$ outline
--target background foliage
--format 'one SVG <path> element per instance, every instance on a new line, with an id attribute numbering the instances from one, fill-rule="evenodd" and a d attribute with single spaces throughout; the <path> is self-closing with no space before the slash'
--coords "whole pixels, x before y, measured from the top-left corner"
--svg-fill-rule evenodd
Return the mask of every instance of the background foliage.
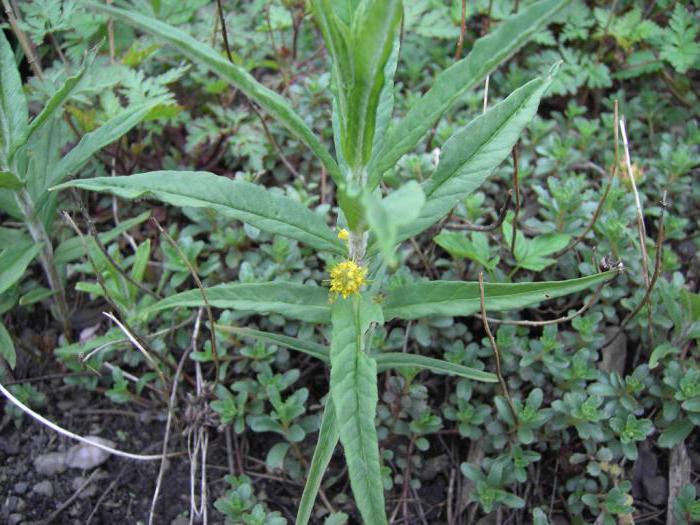
<path id="1" fill-rule="evenodd" d="M 695 470 L 700 408 L 700 370 L 697 364 L 700 323 L 698 218 L 700 214 L 698 98 L 700 52 L 697 2 L 620 2 L 612 3 L 573 1 L 526 47 L 489 77 L 488 106 L 562 61 L 537 115 L 517 146 L 520 210 L 489 231 L 471 231 L 468 226 L 493 224 L 512 184 L 513 158 L 505 162 L 481 189 L 458 204 L 446 221 L 403 244 L 385 278 L 390 289 L 429 278 L 474 281 L 482 270 L 492 282 L 555 281 L 594 273 L 604 257 L 608 266 L 622 262 L 626 271 L 600 289 L 591 307 L 570 321 L 542 326 L 492 325 L 517 419 L 495 385 L 439 376 L 409 368 L 380 374 L 377 426 L 388 515 L 412 523 L 468 523 L 487 514 L 497 522 L 562 523 L 664 521 L 666 510 L 678 524 L 700 520 L 700 510 L 692 475 L 674 484 L 674 471 Z M 185 370 L 192 374 L 193 361 L 213 363 L 213 347 L 204 335 L 192 349 L 193 310 L 150 310 L 156 299 L 194 288 L 191 266 L 205 285 L 282 281 L 323 283 L 334 256 L 310 248 L 308 238 L 285 238 L 181 201 L 168 208 L 86 193 L 82 195 L 107 254 L 90 238 L 84 246 L 56 212 L 67 209 L 86 233 L 90 227 L 70 192 L 47 193 L 63 176 L 91 177 L 156 170 L 203 170 L 226 176 L 244 193 L 254 181 L 294 200 L 321 224 L 335 215 L 331 175 L 305 145 L 224 82 L 155 39 L 71 0 L 19 2 L 19 26 L 37 57 L 42 73 L 21 61 L 21 80 L 33 117 L 63 92 L 65 113 L 42 126 L 32 140 L 49 178 L 28 193 L 44 215 L 36 215 L 55 249 L 28 267 L 39 249 L 17 225 L 22 216 L 7 197 L 14 180 L 0 177 L 0 313 L 0 349 L 16 380 L 51 371 L 88 373 L 63 378 L 64 383 L 92 392 L 97 403 L 134 405 L 159 396 L 150 390 L 159 380 L 146 361 L 99 312 L 118 307 L 129 324 L 170 367 L 191 348 Z M 234 471 L 213 488 L 216 509 L 233 523 L 282 523 L 295 514 L 315 440 L 328 381 L 321 366 L 303 354 L 289 353 L 289 340 L 261 340 L 253 331 L 273 332 L 325 346 L 329 330 L 305 322 L 241 311 L 238 306 L 214 310 L 220 381 L 204 401 L 213 425 L 212 446 L 224 450 L 226 428 L 236 444 Z M 269 88 L 290 98 L 306 123 L 331 145 L 330 78 L 319 32 L 304 1 L 223 2 L 233 59 Z M 397 113 L 403 115 L 432 84 L 433 75 L 454 63 L 462 16 L 461 1 L 407 1 L 393 94 Z M 493 370 L 491 349 L 480 318 L 446 316 L 388 322 L 371 335 L 376 351 L 415 353 L 482 370 Z M 449 136 L 483 111 L 485 86 L 471 88 L 414 152 L 403 156 L 385 177 L 383 192 L 429 178 Z M 645 283 L 632 183 L 621 151 L 611 185 L 592 230 L 572 250 L 559 254 L 590 225 L 614 164 L 614 100 L 627 123 L 632 169 L 648 233 L 649 264 L 653 272 L 660 217 L 665 209 L 660 275 L 647 303 L 612 344 L 606 344 L 644 297 Z M 132 9 L 156 17 L 223 51 L 215 4 L 205 0 L 139 0 Z M 340 458 L 335 457 L 313 519 L 336 524 L 358 520 Z M 467 2 L 464 51 L 517 9 L 512 1 Z M 509 318 L 536 322 L 566 316 L 593 299 L 591 290 L 525 310 Z M 23 401 L 37 408 L 48 402 L 42 383 L 17 383 L 10 390 Z M 50 355 L 42 354 L 33 343 L 36 334 L 47 336 Z M 20 414 L 6 404 L 6 421 L 23 424 Z M 147 211 L 158 219 L 175 243 L 148 221 Z M 19 60 L 22 48 L 7 27 L 5 32 Z M 333 247 L 333 237 L 315 241 Z M 290 483 L 269 482 L 270 474 Z M 12 145 L 3 144 L 4 161 Z"/>

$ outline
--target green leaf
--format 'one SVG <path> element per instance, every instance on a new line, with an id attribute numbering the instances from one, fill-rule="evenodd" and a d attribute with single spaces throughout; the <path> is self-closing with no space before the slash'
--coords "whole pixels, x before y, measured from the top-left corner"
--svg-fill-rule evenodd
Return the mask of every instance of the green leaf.
<path id="1" fill-rule="evenodd" d="M 448 252 L 453 258 L 460 259 L 469 259 L 480 264 L 485 268 L 490 270 L 494 269 L 499 260 L 497 256 L 492 259 L 487 235 L 481 232 L 471 232 L 471 239 L 467 238 L 464 233 L 444 230 L 437 236 L 433 238 L 434 242 Z"/>
<path id="2" fill-rule="evenodd" d="M 357 169 L 366 165 L 371 156 L 380 94 L 385 83 L 385 66 L 391 54 L 401 19 L 402 7 L 401 0 L 362 1 L 353 16 L 351 29 L 350 54 L 352 66 L 352 78 L 346 81 L 349 91 L 340 93 L 340 99 L 346 98 L 345 108 L 340 107 L 345 117 L 346 126 L 341 136 L 345 145 L 344 156 L 352 169 Z"/>
<path id="3" fill-rule="evenodd" d="M 57 264 L 65 264 L 76 260 L 85 255 L 84 245 L 79 237 L 72 237 L 61 243 L 56 249 L 54 253 L 54 262 Z M 106 245 L 133 227 L 142 223 L 150 217 L 150 211 L 147 211 L 135 217 L 124 221 L 110 231 L 98 234 L 99 239 Z M 94 239 L 90 238 L 86 240 L 91 249 L 98 250 L 97 246 Z"/>
<path id="4" fill-rule="evenodd" d="M 327 347 L 313 342 L 279 334 L 252 329 L 250 328 L 216 324 L 215 328 L 221 331 L 234 334 L 243 337 L 248 337 L 294 350 L 307 354 L 326 363 L 330 363 L 329 351 Z"/>
<path id="5" fill-rule="evenodd" d="M 322 478 L 327 468 L 339 440 L 339 436 L 334 403 L 330 394 L 326 401 L 326 405 L 323 414 L 318 438 L 309 469 L 306 482 L 299 506 L 295 525 L 307 525 L 313 510 L 315 500 L 321 484 Z"/>
<path id="6" fill-rule="evenodd" d="M 397 318 L 409 320 L 431 315 L 450 316 L 467 316 L 480 311 L 480 299 L 479 284 L 475 282 L 447 281 L 431 281 L 411 284 L 392 290 L 388 293 L 384 305 L 384 315 L 386 320 Z M 570 280 L 547 282 L 509 283 L 484 283 L 485 303 L 488 312 L 511 310 L 533 305 L 547 300 L 582 291 L 593 285 L 608 281 L 618 275 L 617 270 Z"/>
<path id="7" fill-rule="evenodd" d="M 211 306 L 224 309 L 233 309 L 264 314 L 276 313 L 291 319 L 296 319 L 312 323 L 330 323 L 330 306 L 328 302 L 328 289 L 320 287 L 289 282 L 267 282 L 250 284 L 228 283 L 204 289 L 207 299 Z M 165 298 L 143 310 L 145 314 L 178 307 L 202 307 L 204 304 L 200 289 L 194 289 Z"/>
<path id="8" fill-rule="evenodd" d="M 490 382 L 497 382 L 496 376 L 490 373 L 441 360 L 414 354 L 404 353 L 380 353 L 373 356 L 377 363 L 377 367 L 379 372 L 395 368 L 416 368 L 429 370 L 433 372 L 447 374 L 477 381 Z M 217 324 L 216 329 L 224 332 L 252 338 L 301 352 L 327 363 L 330 362 L 329 350 L 324 345 L 288 336 L 243 327 L 239 327 Z"/>
<path id="9" fill-rule="evenodd" d="M 516 233 L 514 252 L 515 259 L 518 267 L 534 271 L 540 271 L 551 265 L 557 263 L 555 259 L 549 258 L 546 256 L 553 254 L 567 246 L 571 237 L 566 234 L 553 233 L 540 235 L 532 239 L 527 239 L 519 229 Z M 502 224 L 502 229 L 504 237 L 509 243 L 512 238 L 512 214 L 509 213 L 508 219 Z"/>
<path id="10" fill-rule="evenodd" d="M 433 372 L 446 374 L 476 381 L 494 383 L 498 381 L 497 377 L 493 374 L 472 368 L 448 362 L 443 360 L 426 357 L 421 355 L 406 353 L 381 353 L 374 356 L 380 371 L 392 368 L 416 368 L 429 370 Z"/>
<path id="11" fill-rule="evenodd" d="M 38 254 L 41 249 L 41 245 L 32 243 L 19 246 L 14 246 L 4 249 L 0 254 L 0 293 L 5 291 L 21 279 L 27 267 Z"/>
<path id="12" fill-rule="evenodd" d="M 68 98 L 74 89 L 83 77 L 88 68 L 92 63 L 95 57 L 96 49 L 87 55 L 81 67 L 75 75 L 69 76 L 59 90 L 54 93 L 40 113 L 35 117 L 21 135 L 13 142 L 8 154 L 10 161 L 19 148 L 26 144 L 33 134 L 37 131 L 54 115 L 56 111 Z"/>
<path id="13" fill-rule="evenodd" d="M 660 434 L 657 445 L 663 448 L 672 448 L 689 436 L 694 427 L 693 423 L 689 420 L 684 418 L 675 421 L 666 429 Z"/>
<path id="14" fill-rule="evenodd" d="M 330 391 L 336 410 L 340 440 L 344 448 L 347 466 L 355 502 L 366 525 L 386 525 L 385 507 L 375 420 L 378 396 L 377 389 L 377 365 L 375 360 L 368 356 L 363 347 L 363 337 L 372 322 L 381 322 L 381 310 L 368 296 L 357 296 L 347 299 L 338 299 L 332 306 L 332 325 Z"/>
<path id="15" fill-rule="evenodd" d="M 366 192 L 363 198 L 363 202 L 366 212 L 366 219 L 386 261 L 390 264 L 395 264 L 394 252 L 396 247 L 399 228 L 412 222 L 417 218 L 425 202 L 425 196 L 421 187 L 416 181 L 410 181 L 382 200 L 376 193 Z"/>
<path id="16" fill-rule="evenodd" d="M 60 183 L 66 177 L 74 174 L 96 153 L 105 146 L 110 144 L 120 138 L 143 120 L 160 101 L 158 100 L 135 105 L 124 110 L 95 130 L 84 135 L 75 147 L 59 161 L 49 182 L 49 186 Z"/>
<path id="17" fill-rule="evenodd" d="M 4 325 L 0 320 L 0 356 L 6 360 L 12 370 L 16 365 L 16 354 L 14 344 L 12 338 Z"/>
<path id="18" fill-rule="evenodd" d="M 45 287 L 41 286 L 34 288 L 25 294 L 20 297 L 19 301 L 19 305 L 24 306 L 31 305 L 55 295 L 55 293 L 57 292 Z"/>
<path id="19" fill-rule="evenodd" d="M 23 181 L 11 172 L 7 171 L 0 171 L 0 188 L 12 190 L 16 190 L 21 189 L 24 185 Z"/>
<path id="20" fill-rule="evenodd" d="M 497 104 L 452 135 L 443 147 L 439 164 L 431 179 L 424 184 L 426 202 L 417 220 L 400 231 L 398 240 L 404 240 L 421 232 L 436 222 L 445 215 L 461 200 L 478 188 L 501 162 L 508 157 L 522 131 L 535 115 L 541 98 L 552 80 L 551 76 L 535 79 L 515 91 L 503 101 Z"/>
<path id="21" fill-rule="evenodd" d="M 18 139 L 26 130 L 29 117 L 27 102 L 22 87 L 22 82 L 15 59 L 15 55 L 3 31 L 0 37 L 0 91 L 0 139 L 5 161 L 7 162 L 10 145 Z"/>
<path id="22" fill-rule="evenodd" d="M 484 80 L 488 74 L 517 51 L 534 35 L 538 33 L 546 22 L 562 7 L 566 4 L 567 0 L 542 0 L 531 5 L 503 22 L 491 33 L 477 41 L 468 55 L 438 75 L 431 88 L 390 131 L 382 148 L 373 158 L 368 169 L 371 181 L 376 184 L 383 173 L 394 166 L 403 155 L 411 150 L 432 127 L 439 118 L 462 97 L 465 92 Z"/>
<path id="23" fill-rule="evenodd" d="M 296 239 L 320 250 L 344 254 L 345 248 L 337 236 L 326 224 L 322 217 L 290 198 L 276 195 L 261 186 L 240 180 L 233 180 L 207 172 L 157 171 L 124 176 L 73 180 L 56 188 L 76 187 L 93 191 L 112 193 L 126 199 L 152 197 L 172 205 L 182 207 L 209 208 L 225 216 L 245 222 L 264 231 Z"/>
<path id="24" fill-rule="evenodd" d="M 663 360 L 667 355 L 677 354 L 681 354 L 681 349 L 676 347 L 672 343 L 667 341 L 660 344 L 659 346 L 655 347 L 651 354 L 648 365 L 650 369 L 654 369 L 658 366 L 659 362 Z"/>
<path id="25" fill-rule="evenodd" d="M 661 50 L 661 57 L 669 62 L 677 72 L 683 74 L 700 63 L 700 44 L 697 40 L 700 29 L 697 19 L 697 15 L 689 13 L 687 8 L 679 2 L 675 6 L 673 14 L 669 22 L 669 26 L 663 33 L 664 44 Z"/>
<path id="26" fill-rule="evenodd" d="M 129 11 L 86 0 L 82 2 L 93 8 L 107 13 L 167 42 L 198 64 L 205 66 L 220 77 L 230 82 L 248 97 L 263 108 L 310 148 L 325 166 L 329 174 L 337 184 L 342 185 L 343 179 L 337 164 L 328 151 L 307 125 L 304 119 L 294 112 L 288 101 L 277 93 L 265 87 L 256 80 L 243 68 L 233 64 L 213 48 L 198 41 L 187 33 L 165 23 L 140 14 L 133 10 Z"/>

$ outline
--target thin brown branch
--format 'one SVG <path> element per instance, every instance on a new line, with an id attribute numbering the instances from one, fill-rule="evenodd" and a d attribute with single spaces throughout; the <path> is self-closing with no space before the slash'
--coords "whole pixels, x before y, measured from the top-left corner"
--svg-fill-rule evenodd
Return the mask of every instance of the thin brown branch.
<path id="1" fill-rule="evenodd" d="M 230 62 L 234 62 L 230 48 L 227 30 L 224 13 L 223 9 L 222 0 L 216 0 L 218 13 L 222 29 L 222 34 L 224 46 L 228 58 Z"/>
<path id="2" fill-rule="evenodd" d="M 182 355 L 178 364 L 173 380 L 170 397 L 169 396 L 168 412 L 162 448 L 162 459 L 160 465 L 155 489 L 151 504 L 149 515 L 149 525 L 153 525 L 153 519 L 155 515 L 155 510 L 162 482 L 164 477 L 166 464 L 165 458 L 167 457 L 169 439 L 173 416 L 176 402 L 179 377 L 181 374 L 189 352 L 185 350 Z M 202 309 L 199 309 L 196 319 L 192 337 L 192 351 L 196 351 L 196 342 L 198 337 L 201 319 Z"/>
<path id="3" fill-rule="evenodd" d="M 40 62 L 38 60 L 31 42 L 19 25 L 18 17 L 20 16 L 20 12 L 15 13 L 7 0 L 2 0 L 6 15 L 11 27 L 19 42 L 24 52 L 28 62 L 32 70 L 37 78 L 43 79 L 43 73 Z"/>
<path id="4" fill-rule="evenodd" d="M 194 267 L 180 247 L 161 225 L 155 217 L 150 218 L 161 233 L 175 249 L 188 268 L 200 292 L 207 312 L 207 316 L 210 324 L 209 329 L 212 354 L 215 366 L 216 374 L 214 384 L 218 383 L 219 377 L 219 360 L 216 342 L 216 337 L 214 329 L 215 324 L 211 308 L 207 298 L 205 290 L 201 281 Z"/>
<path id="5" fill-rule="evenodd" d="M 515 207 L 512 225 L 512 234 L 510 244 L 510 249 L 511 253 L 515 258 L 515 247 L 517 228 L 518 216 L 521 205 L 521 199 L 519 183 L 519 164 L 518 145 L 516 144 L 512 150 L 512 157 L 514 166 L 513 179 L 513 183 L 515 194 Z"/>
<path id="6" fill-rule="evenodd" d="M 640 247 L 642 255 L 642 266 L 645 286 L 649 291 L 650 285 L 648 258 L 646 243 L 647 235 L 642 207 L 634 176 L 631 160 L 630 151 L 624 118 L 619 121 L 619 123 L 622 135 L 626 166 L 628 176 L 634 195 L 637 214 L 637 223 Z M 651 312 L 651 303 L 648 302 L 647 316 L 648 316 L 648 333 L 650 344 L 653 337 L 653 330 Z"/>
<path id="7" fill-rule="evenodd" d="M 283 163 L 295 177 L 304 180 L 304 177 L 297 171 L 284 154 L 276 140 L 275 140 L 266 123 L 264 117 L 253 104 L 249 104 L 252 110 L 260 120 L 262 126 L 267 139 L 273 146 Z"/>
<path id="8" fill-rule="evenodd" d="M 466 32 L 466 20 L 467 0 L 462 0 L 461 3 L 460 33 L 457 48 L 455 54 L 455 60 L 460 60 L 463 50 L 464 43 Z"/>
<path id="9" fill-rule="evenodd" d="M 100 251 L 107 260 L 118 273 L 129 283 L 145 293 L 157 299 L 162 299 L 161 295 L 149 289 L 142 284 L 138 282 L 127 273 L 114 259 L 109 253 L 103 242 L 102 242 L 96 229 L 94 223 L 77 191 L 73 191 L 73 196 L 79 208 L 81 214 L 87 226 L 89 235 L 95 242 Z"/>
<path id="10" fill-rule="evenodd" d="M 666 192 L 664 192 L 663 199 L 661 203 L 661 214 L 659 220 L 658 231 L 655 246 L 655 266 L 653 274 L 651 278 L 650 285 L 646 290 L 642 299 L 639 303 L 623 320 L 620 324 L 615 334 L 605 341 L 602 347 L 604 348 L 608 346 L 616 340 L 618 336 L 622 333 L 627 324 L 634 318 L 648 301 L 661 271 L 664 235 L 664 213 L 667 205 L 666 200 Z"/>
<path id="11" fill-rule="evenodd" d="M 521 320 L 496 319 L 492 318 L 487 318 L 489 323 L 509 325 L 536 327 L 562 323 L 570 321 L 581 315 L 591 307 L 597 300 L 602 289 L 606 283 L 601 283 L 597 288 L 587 303 L 575 312 L 569 315 L 555 319 L 539 321 Z"/>
<path id="12" fill-rule="evenodd" d="M 484 288 L 483 279 L 483 272 L 479 272 L 478 278 L 480 295 L 480 308 L 482 321 L 493 352 L 496 366 L 496 374 L 504 396 L 506 399 L 515 422 L 518 422 L 518 417 L 510 395 L 508 389 L 505 379 L 502 372 L 500 354 L 496 341 L 491 331 L 486 313 Z"/>
<path id="13" fill-rule="evenodd" d="M 462 230 L 484 232 L 492 231 L 498 229 L 502 224 L 505 219 L 512 197 L 512 190 L 508 190 L 505 202 L 499 211 L 499 214 L 497 220 L 491 224 L 487 225 L 475 225 L 467 222 L 461 223 L 450 223 L 446 225 L 449 228 L 455 230 Z"/>

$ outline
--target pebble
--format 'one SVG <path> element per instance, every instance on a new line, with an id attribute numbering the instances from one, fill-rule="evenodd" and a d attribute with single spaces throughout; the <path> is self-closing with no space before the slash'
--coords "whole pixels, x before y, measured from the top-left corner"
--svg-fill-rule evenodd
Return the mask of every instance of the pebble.
<path id="1" fill-rule="evenodd" d="M 642 482 L 647 499 L 652 505 L 661 506 L 667 502 L 668 494 L 668 480 L 663 476 L 654 476 L 652 477 L 644 478 Z"/>
<path id="2" fill-rule="evenodd" d="M 16 525 L 20 524 L 23 520 L 23 515 L 19 513 L 15 513 L 8 516 L 8 524 L 11 525 Z"/>
<path id="3" fill-rule="evenodd" d="M 44 480 L 34 485 L 32 491 L 36 494 L 49 498 L 53 497 L 54 489 L 52 484 L 49 480 Z"/>
<path id="4" fill-rule="evenodd" d="M 182 516 L 179 516 L 173 520 L 170 525 L 189 525 L 189 519 Z"/>
<path id="5" fill-rule="evenodd" d="M 45 476 L 51 476 L 66 471 L 66 457 L 65 453 L 57 452 L 52 452 L 38 456 L 34 460 L 34 466 L 38 474 Z"/>
<path id="6" fill-rule="evenodd" d="M 19 453 L 20 449 L 17 443 L 4 438 L 0 438 L 0 451 L 1 451 L 8 455 L 15 455 Z"/>
<path id="7" fill-rule="evenodd" d="M 97 485 L 95 481 L 93 481 L 87 486 L 82 490 L 78 496 L 80 499 L 84 499 L 89 498 L 95 495 L 97 491 Z M 71 485 L 73 491 L 77 491 L 88 479 L 79 475 L 72 480 Z"/>
<path id="8" fill-rule="evenodd" d="M 86 470 L 92 469 L 100 465 L 106 461 L 111 454 L 99 448 L 83 443 L 81 443 L 70 448 L 66 455 L 66 465 L 71 468 L 76 468 Z M 115 447 L 115 443 L 107 439 L 96 436 L 89 436 L 86 438 L 93 442 L 96 442 L 109 447 Z"/>
<path id="9" fill-rule="evenodd" d="M 19 495 L 25 494 L 28 489 L 28 483 L 26 482 L 17 482 L 13 487 L 13 492 Z"/>

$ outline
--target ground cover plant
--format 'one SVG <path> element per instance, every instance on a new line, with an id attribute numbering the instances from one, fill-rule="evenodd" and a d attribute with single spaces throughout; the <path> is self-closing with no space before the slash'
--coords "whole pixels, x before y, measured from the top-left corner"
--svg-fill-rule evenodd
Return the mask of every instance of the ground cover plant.
<path id="1" fill-rule="evenodd" d="M 58 399 L 29 379 L 30 369 L 56 370 L 46 379 L 95 397 L 95 403 L 167 416 L 153 436 L 99 445 L 125 461 L 156 460 L 145 478 L 151 497 L 136 496 L 122 520 L 251 523 L 472 523 L 479 515 L 492 522 L 572 523 L 691 522 L 698 518 L 693 455 L 700 398 L 697 204 L 698 132 L 694 83 L 700 58 L 696 4 L 608 6 L 553 0 L 517 3 L 361 1 L 347 2 L 40 2 L 5 6 L 8 26 L 0 45 L 2 75 L 1 280 L 6 409 L 2 427 L 18 434 Z M 46 354 L 42 355 L 27 323 L 32 312 L 44 312 Z M 181 451 L 183 470 L 169 473 L 166 458 Z M 64 516 L 72 499 L 33 518 Z M 1 512 L 20 522 L 16 494 Z M 77 497 L 97 478 L 99 470 L 74 488 Z M 54 426 L 51 431 L 86 442 L 82 436 Z M 185 493 L 187 504 L 163 504 Z M 7 494 L 19 493 L 6 473 Z M 102 499 L 83 518 L 97 517 Z M 172 490 L 173 475 L 187 489 Z"/>

